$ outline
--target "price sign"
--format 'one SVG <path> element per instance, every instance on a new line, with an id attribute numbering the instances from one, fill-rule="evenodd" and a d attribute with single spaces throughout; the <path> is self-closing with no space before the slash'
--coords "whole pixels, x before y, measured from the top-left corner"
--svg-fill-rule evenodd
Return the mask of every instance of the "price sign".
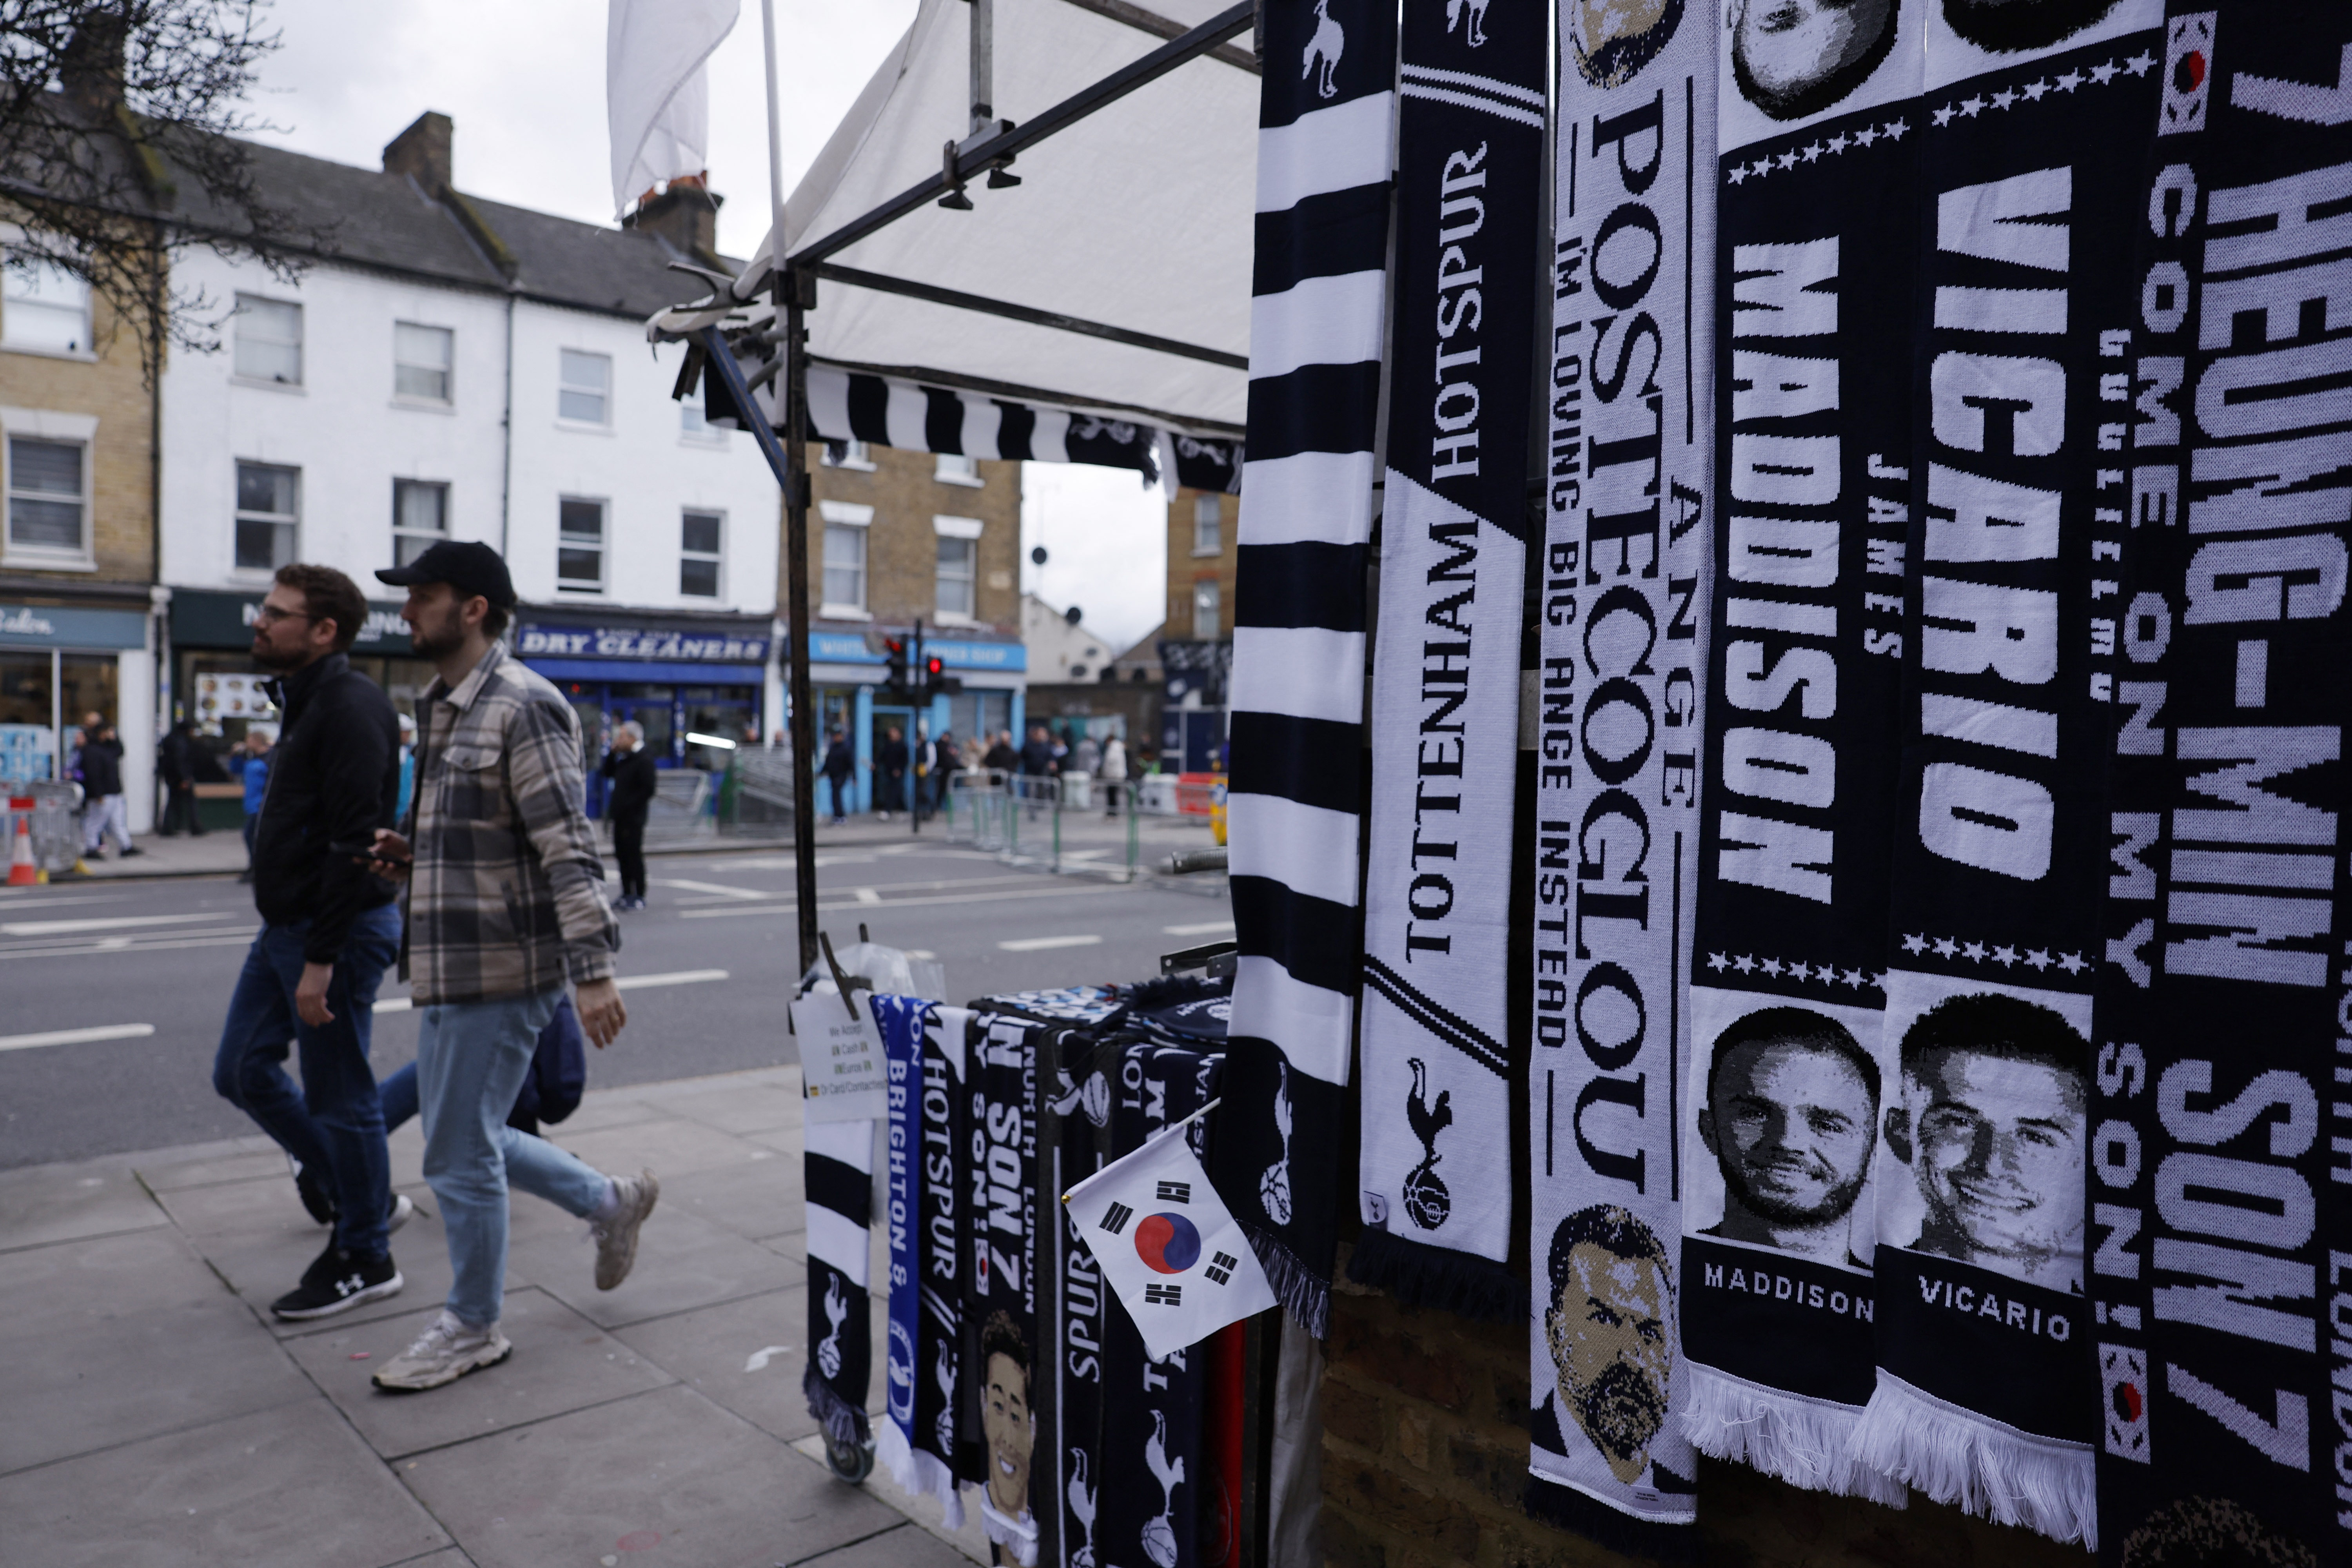
<path id="1" fill-rule="evenodd" d="M 791 1004 L 791 1018 L 799 1047 L 804 1083 L 804 1122 L 878 1120 L 887 1114 L 885 1089 L 885 1053 L 868 1005 L 862 993 L 854 994 L 856 1016 L 853 1018 L 838 994 L 811 994 Z"/>

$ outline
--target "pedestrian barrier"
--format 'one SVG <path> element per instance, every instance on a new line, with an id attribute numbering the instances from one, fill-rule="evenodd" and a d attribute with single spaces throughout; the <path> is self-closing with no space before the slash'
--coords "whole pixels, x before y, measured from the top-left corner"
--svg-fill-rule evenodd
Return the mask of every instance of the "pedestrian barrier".
<path id="1" fill-rule="evenodd" d="M 1092 791 L 1083 785 L 1070 790 L 1060 779 L 974 768 L 950 775 L 940 816 L 949 841 L 967 843 L 1012 865 L 1042 865 L 1057 873 L 1090 873 L 1132 882 L 1139 874 L 1139 833 L 1136 808 L 1124 812 L 1123 861 L 1107 863 L 1097 849 L 1065 851 L 1063 829 L 1066 816 L 1094 816 Z"/>
<path id="2" fill-rule="evenodd" d="M 13 857 L 19 821 L 26 825 L 30 858 L 37 872 L 70 871 L 78 860 L 81 839 L 81 828 L 78 815 L 84 802 L 81 785 L 70 781 L 30 781 L 7 784 L 5 829 L 11 844 L 0 852 Z"/>

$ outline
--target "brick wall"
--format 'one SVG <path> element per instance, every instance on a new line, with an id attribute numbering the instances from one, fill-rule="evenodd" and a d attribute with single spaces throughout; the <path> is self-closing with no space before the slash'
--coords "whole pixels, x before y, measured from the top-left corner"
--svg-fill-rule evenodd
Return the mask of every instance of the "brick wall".
<path id="1" fill-rule="evenodd" d="M 152 580 L 153 561 L 152 401 L 141 372 L 138 323 L 116 319 L 102 296 L 93 299 L 93 335 L 99 356 L 95 362 L 0 350 L 0 405 L 94 416 L 99 420 L 92 465 L 93 540 L 97 571 L 37 573 L 31 575 L 85 584 L 96 582 L 145 583 Z M 28 569 L 0 559 L 0 570 L 25 576 Z"/>
<path id="2" fill-rule="evenodd" d="M 1168 508 L 1167 582 L 1168 605 L 1162 636 L 1185 640 L 1194 637 L 1193 593 L 1196 582 L 1213 579 L 1221 584 L 1220 637 L 1230 638 L 1233 626 L 1239 497 L 1181 488 Z M 1202 496 L 1210 495 L 1221 505 L 1221 553 L 1213 556 L 1194 555 L 1196 507 Z"/>
<path id="3" fill-rule="evenodd" d="M 1021 465 L 1014 461 L 982 460 L 977 467 L 983 484 L 977 488 L 940 480 L 934 455 L 870 446 L 873 471 L 824 466 L 821 446 L 812 446 L 808 458 L 814 497 L 873 506 L 875 517 L 867 531 L 867 608 L 876 625 L 904 626 L 919 616 L 933 623 L 937 607 L 937 535 L 931 520 L 940 515 L 976 518 L 984 525 L 979 542 L 974 618 L 1003 635 L 1020 636 L 1019 591 Z M 822 595 L 824 527 L 814 508 L 809 525 L 809 564 L 812 597 Z M 780 599 L 787 564 L 780 554 Z"/>
<path id="4" fill-rule="evenodd" d="M 1641 1563 L 1530 1519 L 1523 1510 L 1528 1441 L 1529 1339 L 1525 1326 L 1472 1323 L 1444 1311 L 1408 1311 L 1384 1294 L 1349 1285 L 1333 1297 L 1323 1396 L 1323 1529 L 1327 1560 L 1335 1568 L 1433 1568 L 1439 1564 L 1475 1564 L 1479 1568 L 1630 1568 Z M 1698 1561 L 1740 1568 L 2088 1568 L 2088 1554 L 2021 1531 L 1999 1527 L 1916 1497 L 1905 1511 L 1798 1490 L 1748 1468 L 1701 1460 Z"/>

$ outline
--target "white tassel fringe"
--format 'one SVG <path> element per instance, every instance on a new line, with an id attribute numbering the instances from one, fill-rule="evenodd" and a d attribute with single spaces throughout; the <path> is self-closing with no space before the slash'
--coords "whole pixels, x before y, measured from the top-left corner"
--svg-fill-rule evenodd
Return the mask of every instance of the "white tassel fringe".
<path id="1" fill-rule="evenodd" d="M 2094 1454 L 2088 1446 L 2035 1436 L 1937 1398 L 1880 1368 L 1874 1394 L 1853 1434 L 1853 1454 L 1860 1463 L 1898 1478 L 1934 1500 L 2003 1524 L 2027 1528 L 2063 1542 L 2079 1542 L 2089 1551 L 2097 1551 Z"/>
<path id="2" fill-rule="evenodd" d="M 942 1507 L 942 1527 L 950 1531 L 960 1530 L 964 1522 L 964 1510 L 959 1489 L 948 1468 L 932 1454 L 914 1450 L 895 1421 L 886 1416 L 876 1424 L 876 1458 L 900 1489 L 910 1495 L 938 1499 Z"/>
<path id="3" fill-rule="evenodd" d="M 1717 1458 L 1741 1463 L 1799 1487 L 1842 1496 L 1854 1496 L 1900 1510 L 1907 1505 L 1907 1493 L 1901 1482 L 1855 1461 L 1853 1441 L 1862 1414 L 1854 1408 L 1766 1387 L 1709 1367 L 1687 1363 L 1689 1398 L 1681 1417 L 1684 1434 L 1700 1451 Z"/>

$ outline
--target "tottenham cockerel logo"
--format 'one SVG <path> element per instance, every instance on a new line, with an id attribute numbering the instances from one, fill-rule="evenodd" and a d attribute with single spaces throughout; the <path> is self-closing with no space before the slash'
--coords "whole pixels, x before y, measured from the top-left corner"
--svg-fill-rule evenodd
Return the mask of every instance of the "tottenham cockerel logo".
<path id="1" fill-rule="evenodd" d="M 1427 1231 L 1440 1228 L 1450 1215 L 1450 1192 L 1433 1168 L 1443 1159 L 1434 1147 L 1439 1134 L 1453 1123 L 1449 1090 L 1440 1090 L 1433 1106 L 1426 1098 L 1427 1072 L 1422 1058 L 1408 1058 L 1413 1082 L 1407 1100 L 1408 1124 L 1425 1152 L 1423 1160 L 1408 1173 L 1402 1184 L 1402 1203 L 1414 1223 Z"/>

